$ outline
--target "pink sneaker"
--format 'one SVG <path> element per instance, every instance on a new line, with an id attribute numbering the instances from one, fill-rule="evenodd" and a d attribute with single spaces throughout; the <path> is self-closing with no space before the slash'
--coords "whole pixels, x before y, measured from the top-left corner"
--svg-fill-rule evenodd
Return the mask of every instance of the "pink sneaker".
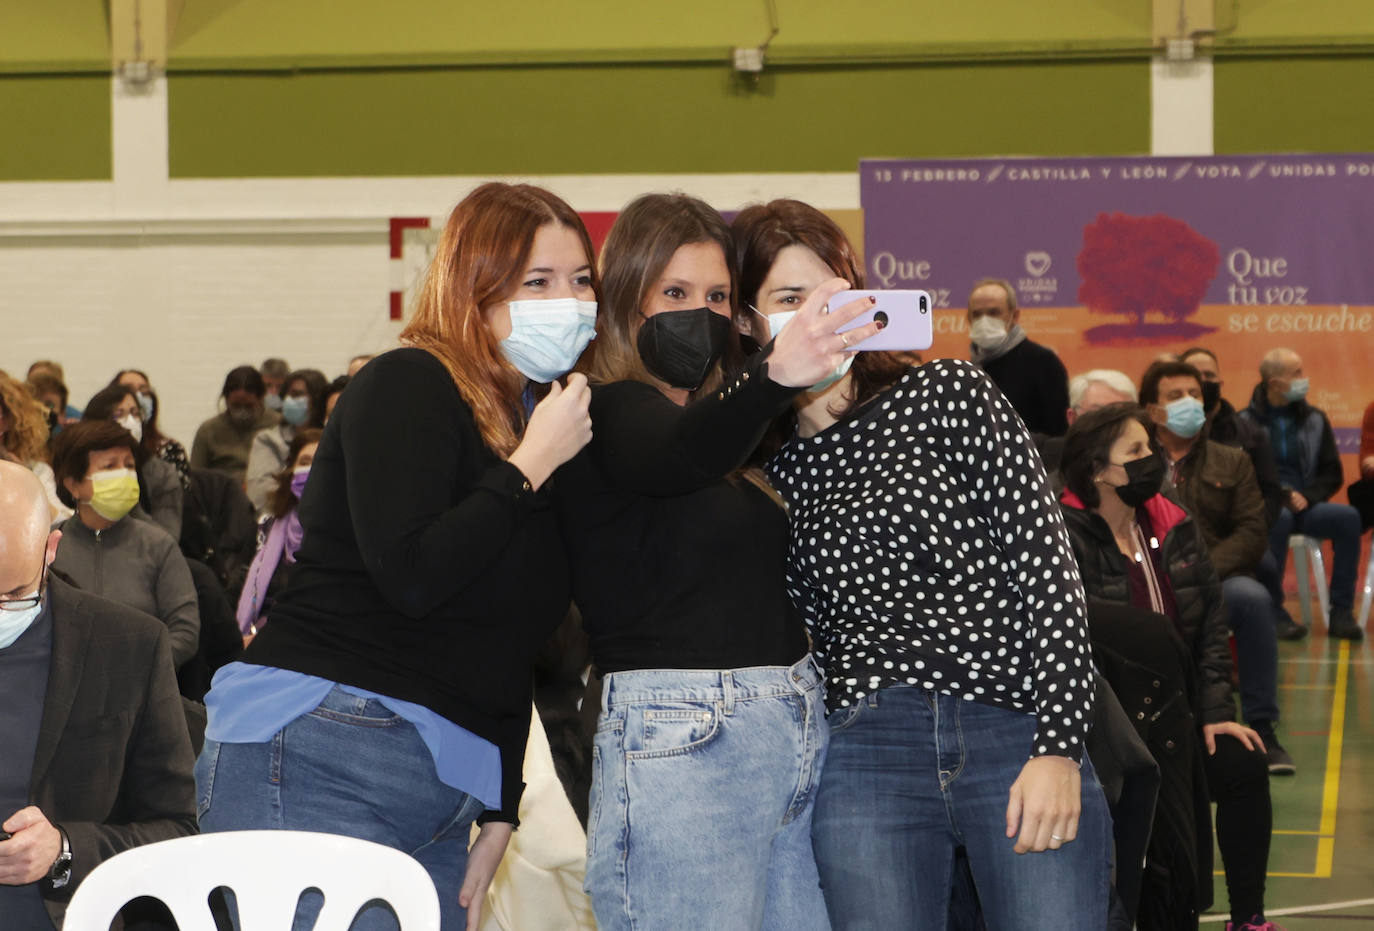
<path id="1" fill-rule="evenodd" d="M 1287 931 L 1283 927 L 1274 922 L 1268 921 L 1257 915 L 1249 920 L 1238 925 L 1228 921 L 1225 927 L 1226 931 Z"/>

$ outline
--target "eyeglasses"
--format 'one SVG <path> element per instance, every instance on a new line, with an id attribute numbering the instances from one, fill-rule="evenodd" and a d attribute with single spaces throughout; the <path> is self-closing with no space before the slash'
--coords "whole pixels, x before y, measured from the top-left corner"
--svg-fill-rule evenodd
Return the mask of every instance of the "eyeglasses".
<path id="1" fill-rule="evenodd" d="M 39 584 L 35 594 L 18 598 L 0 599 L 0 611 L 23 611 L 33 608 L 41 602 L 46 574 L 46 562 L 40 572 Z"/>

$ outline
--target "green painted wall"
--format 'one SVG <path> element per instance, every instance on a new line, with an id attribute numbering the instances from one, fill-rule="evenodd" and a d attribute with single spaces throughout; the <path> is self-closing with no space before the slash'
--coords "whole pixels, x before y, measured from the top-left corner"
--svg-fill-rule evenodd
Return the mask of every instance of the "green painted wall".
<path id="1" fill-rule="evenodd" d="M 108 180 L 111 176 L 111 129 L 110 78 L 106 75 L 23 75 L 0 78 L 0 119 L 5 141 L 0 147 L 0 181 Z"/>
<path id="2" fill-rule="evenodd" d="M 1218 62 L 1214 72 L 1214 140 L 1217 153 L 1278 152 L 1374 152 L 1374 57 L 1361 55 L 1338 57 L 1245 58 Z"/>
<path id="3" fill-rule="evenodd" d="M 1147 151 L 1149 72 L 1141 62 L 1015 65 L 886 66 L 861 69 L 790 68 L 765 73 L 756 89 L 748 89 L 720 65 L 483 68 L 264 75 L 185 75 L 170 83 L 171 171 L 177 177 L 636 172 L 851 171 L 862 156 L 970 156 L 996 153 L 1093 154 Z"/>

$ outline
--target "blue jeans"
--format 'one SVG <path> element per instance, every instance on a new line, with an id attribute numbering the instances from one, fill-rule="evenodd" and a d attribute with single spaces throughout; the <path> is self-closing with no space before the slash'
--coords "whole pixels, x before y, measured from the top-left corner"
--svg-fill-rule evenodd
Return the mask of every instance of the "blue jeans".
<path id="1" fill-rule="evenodd" d="M 601 929 L 673 929 L 829 931 L 811 844 L 811 813 L 826 744 L 822 677 L 809 657 L 790 667 L 763 667 L 718 671 L 659 669 L 607 674 L 594 748 L 586 887 Z"/>
<path id="2" fill-rule="evenodd" d="M 1285 507 L 1281 511 L 1270 531 L 1270 549 L 1281 581 L 1288 556 L 1288 539 L 1294 532 L 1333 542 L 1333 553 L 1329 591 L 1331 608 L 1349 610 L 1353 607 L 1361 544 L 1362 524 L 1358 511 L 1354 507 L 1328 502 L 1315 502 L 1297 515 Z M 1280 605 L 1283 599 L 1280 581 L 1280 590 L 1272 593 Z"/>
<path id="3" fill-rule="evenodd" d="M 1082 810 L 1076 839 L 1057 850 L 1017 855 L 1005 831 L 1009 790 L 1027 760 L 1036 726 L 1035 716 L 904 686 L 888 687 L 831 716 L 831 742 L 816 805 L 813 832 L 817 862 L 832 926 L 838 931 L 881 931 L 945 929 L 956 847 L 964 846 L 988 927 L 1099 931 L 1106 926 L 1112 857 L 1111 823 L 1106 801 L 1090 761 L 1085 757 L 1080 770 Z"/>
<path id="4" fill-rule="evenodd" d="M 202 832 L 260 829 L 306 830 L 354 836 L 396 848 L 414 857 L 427 869 L 439 893 L 443 931 L 461 931 L 467 916 L 457 901 L 465 873 L 471 825 L 485 807 L 476 798 L 438 781 L 432 756 L 413 725 L 373 699 L 354 696 L 336 686 L 313 712 L 295 719 L 265 743 L 224 743 L 208 740 L 195 766 L 198 812 Z M 361 911 L 352 931 L 397 928 L 391 910 L 374 905 Z M 318 898 L 299 913 L 295 928 L 309 928 L 319 907 Z"/>
<path id="5" fill-rule="evenodd" d="M 1248 576 L 1233 576 L 1222 581 L 1223 595 L 1227 608 L 1229 626 L 1235 636 L 1243 716 L 1249 725 L 1264 721 L 1275 723 L 1280 719 L 1277 698 L 1277 659 L 1276 612 L 1269 592 L 1262 583 Z"/>

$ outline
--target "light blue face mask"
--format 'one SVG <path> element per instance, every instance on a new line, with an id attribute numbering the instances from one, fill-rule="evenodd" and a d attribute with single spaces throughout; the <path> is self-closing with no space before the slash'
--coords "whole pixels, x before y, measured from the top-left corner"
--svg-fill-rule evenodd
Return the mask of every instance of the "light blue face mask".
<path id="1" fill-rule="evenodd" d="M 0 610 L 0 649 L 8 648 L 29 628 L 38 617 L 42 609 L 42 600 L 27 608 L 12 610 Z M 40 591 L 43 582 L 40 578 Z"/>
<path id="2" fill-rule="evenodd" d="M 152 419 L 154 411 L 154 403 L 151 395 L 143 393 L 136 393 L 136 399 L 142 413 L 142 420 L 146 423 Z"/>
<path id="3" fill-rule="evenodd" d="M 507 360 L 531 382 L 549 383 L 571 370 L 595 334 L 597 303 L 569 298 L 510 301 L 511 334 L 500 342 L 500 347 Z"/>
<path id="4" fill-rule="evenodd" d="M 288 396 L 282 403 L 281 414 L 286 423 L 294 427 L 298 427 L 305 423 L 309 415 L 310 402 L 308 397 L 300 396 Z"/>
<path id="5" fill-rule="evenodd" d="M 814 392 L 824 391 L 842 378 L 849 372 L 855 357 L 853 353 L 848 353 L 842 363 L 828 376 L 807 390 Z M 799 312 L 791 311 L 763 315 L 755 307 L 754 311 L 764 317 L 769 329 L 770 340 L 775 339 L 787 323 Z"/>
<path id="6" fill-rule="evenodd" d="M 1304 377 L 1291 380 L 1288 388 L 1285 393 L 1286 400 L 1293 402 L 1304 400 L 1309 390 L 1309 380 Z"/>
<path id="7" fill-rule="evenodd" d="M 1166 428 L 1172 433 L 1179 437 L 1187 439 L 1196 436 L 1201 429 L 1206 419 L 1205 409 L 1201 401 L 1190 396 L 1186 396 L 1164 405 L 1167 416 Z"/>

